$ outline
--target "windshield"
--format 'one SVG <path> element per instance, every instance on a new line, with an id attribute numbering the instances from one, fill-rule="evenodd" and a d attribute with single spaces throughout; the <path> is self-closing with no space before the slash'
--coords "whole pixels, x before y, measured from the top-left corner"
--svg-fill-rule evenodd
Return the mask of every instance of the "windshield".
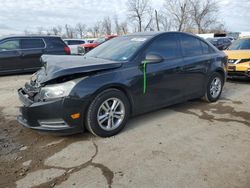
<path id="1" fill-rule="evenodd" d="M 118 61 L 126 61 L 131 58 L 134 54 L 149 38 L 149 36 L 138 37 L 138 36 L 126 36 L 122 37 L 118 37 L 110 40 L 104 43 L 91 51 L 84 56 L 87 57 L 93 57 L 98 58 L 111 60 Z"/>
<path id="2" fill-rule="evenodd" d="M 230 45 L 229 50 L 249 50 L 250 48 L 250 38 L 248 39 L 239 39 L 233 42 L 231 46 Z"/>

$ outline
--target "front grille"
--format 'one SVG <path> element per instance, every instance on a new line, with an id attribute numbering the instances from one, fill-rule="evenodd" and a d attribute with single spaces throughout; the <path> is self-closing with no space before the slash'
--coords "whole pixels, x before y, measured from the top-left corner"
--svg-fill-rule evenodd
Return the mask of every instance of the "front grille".
<path id="1" fill-rule="evenodd" d="M 26 94 L 30 97 L 34 97 L 38 92 L 39 90 L 35 85 L 32 80 L 30 83 L 26 82 L 25 85 L 25 87 L 23 89 Z"/>

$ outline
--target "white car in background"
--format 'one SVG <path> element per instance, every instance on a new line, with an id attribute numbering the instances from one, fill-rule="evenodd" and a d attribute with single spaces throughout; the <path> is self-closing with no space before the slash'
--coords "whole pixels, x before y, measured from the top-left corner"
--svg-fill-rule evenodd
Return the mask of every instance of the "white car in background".
<path id="1" fill-rule="evenodd" d="M 64 39 L 64 41 L 69 47 L 71 51 L 71 54 L 74 55 L 83 55 L 85 52 L 84 47 L 80 45 L 84 44 L 89 43 L 86 39 Z"/>

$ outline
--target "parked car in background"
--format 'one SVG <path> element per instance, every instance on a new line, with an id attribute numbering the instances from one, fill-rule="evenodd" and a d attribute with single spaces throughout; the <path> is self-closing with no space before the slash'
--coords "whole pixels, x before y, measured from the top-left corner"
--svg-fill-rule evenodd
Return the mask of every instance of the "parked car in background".
<path id="1" fill-rule="evenodd" d="M 41 68 L 42 64 L 39 58 L 44 54 L 65 55 L 69 55 L 70 51 L 69 47 L 65 44 L 61 38 L 56 36 L 40 36 L 12 36 L 8 37 L 0 38 L 0 75 L 15 73 L 28 72 L 34 72 Z"/>
<path id="2" fill-rule="evenodd" d="M 232 44 L 225 52 L 228 56 L 229 60 L 228 69 L 228 76 L 230 77 L 234 77 L 234 78 L 238 77 L 250 79 L 250 37 L 245 37 L 247 38 L 242 38 L 235 41 Z"/>
<path id="3" fill-rule="evenodd" d="M 233 37 L 228 37 L 226 38 L 230 39 L 231 42 L 233 42 L 237 39 Z"/>
<path id="4" fill-rule="evenodd" d="M 84 47 L 80 46 L 83 44 L 85 44 L 90 43 L 85 39 L 64 39 L 64 41 L 70 48 L 72 56 L 73 55 L 83 55 L 84 53 Z"/>
<path id="5" fill-rule="evenodd" d="M 85 54 L 86 53 L 90 51 L 98 46 L 103 43 L 113 38 L 117 37 L 117 35 L 107 35 L 107 36 L 100 38 L 98 38 L 91 43 L 80 45 L 84 47 Z"/>
<path id="6" fill-rule="evenodd" d="M 92 43 L 98 38 L 86 38 L 86 40 L 89 42 L 87 43 Z"/>
<path id="7" fill-rule="evenodd" d="M 25 84 L 24 88 L 19 89 L 19 96 L 24 105 L 20 110 L 21 114 L 18 118 L 19 123 L 26 127 L 40 131 L 64 134 L 71 134 L 81 132 L 87 129 L 96 136 L 107 137 L 112 136 L 120 132 L 125 126 L 129 116 L 143 113 L 181 102 L 191 99 L 203 97 L 209 102 L 214 102 L 218 100 L 221 94 L 226 76 L 227 56 L 205 40 L 190 34 L 177 32 L 147 32 L 118 37 L 104 43 L 83 56 L 42 56 L 43 61 L 47 62 L 41 70 L 36 73 L 30 83 Z"/>
<path id="8" fill-rule="evenodd" d="M 217 48 L 220 50 L 224 50 L 228 48 L 232 43 L 230 39 L 226 37 L 217 37 L 215 38 L 208 38 L 207 40 L 211 43 Z"/>

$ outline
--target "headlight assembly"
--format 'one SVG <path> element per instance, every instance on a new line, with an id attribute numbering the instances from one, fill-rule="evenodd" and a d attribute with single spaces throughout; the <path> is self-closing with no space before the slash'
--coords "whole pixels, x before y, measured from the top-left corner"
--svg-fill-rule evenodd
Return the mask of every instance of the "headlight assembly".
<path id="1" fill-rule="evenodd" d="M 58 84 L 48 85 L 44 87 L 41 88 L 40 93 L 40 99 L 44 100 L 48 100 L 53 99 L 60 98 L 68 96 L 74 87 L 79 81 L 83 79 L 82 77 L 81 79 L 73 80 L 66 82 Z"/>

